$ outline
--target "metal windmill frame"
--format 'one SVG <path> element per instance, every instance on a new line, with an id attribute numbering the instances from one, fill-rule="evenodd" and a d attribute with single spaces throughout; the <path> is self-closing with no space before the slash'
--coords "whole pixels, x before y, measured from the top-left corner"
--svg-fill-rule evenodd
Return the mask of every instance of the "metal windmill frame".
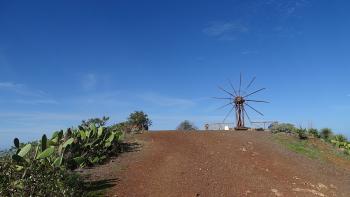
<path id="1" fill-rule="evenodd" d="M 245 118 L 246 116 L 251 124 L 252 122 L 245 108 L 246 107 L 247 107 L 253 110 L 257 113 L 263 116 L 265 115 L 250 105 L 249 102 L 264 103 L 269 103 L 268 101 L 249 99 L 247 98 L 261 91 L 266 89 L 267 88 L 262 88 L 247 94 L 243 94 L 242 83 L 242 74 L 240 74 L 239 88 L 237 92 L 230 80 L 229 83 L 231 87 L 233 92 L 228 91 L 223 88 L 219 86 L 218 87 L 219 89 L 228 94 L 229 97 L 213 97 L 216 99 L 230 100 L 228 101 L 230 102 L 220 107 L 219 109 L 229 106 L 231 106 L 230 110 L 225 117 L 223 121 L 223 123 L 234 110 L 235 110 L 236 127 L 234 128 L 237 130 L 245 130 L 249 129 L 245 126 Z M 250 82 L 245 88 L 244 92 L 248 91 L 248 90 L 256 79 L 256 77 L 253 77 L 253 78 Z"/>

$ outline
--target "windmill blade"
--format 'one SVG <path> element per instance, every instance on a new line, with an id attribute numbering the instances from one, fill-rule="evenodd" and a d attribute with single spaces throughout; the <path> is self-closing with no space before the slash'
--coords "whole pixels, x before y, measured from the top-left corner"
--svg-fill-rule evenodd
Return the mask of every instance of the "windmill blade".
<path id="1" fill-rule="evenodd" d="M 223 121 L 224 123 L 225 121 L 232 112 L 234 109 L 234 108 L 233 106 L 227 115 L 226 115 Z"/>
<path id="2" fill-rule="evenodd" d="M 230 85 L 234 92 L 235 96 L 239 96 L 238 95 L 233 85 L 232 84 L 231 80 L 229 80 Z"/>
<path id="3" fill-rule="evenodd" d="M 247 101 L 256 102 L 267 103 L 271 103 L 267 101 L 257 100 L 252 100 L 248 99 L 250 100 L 244 100 Z"/>
<path id="4" fill-rule="evenodd" d="M 246 110 L 243 108 L 243 110 L 247 117 L 250 123 L 251 125 L 252 123 L 252 122 Z"/>
<path id="5" fill-rule="evenodd" d="M 247 106 L 255 111 L 261 115 L 264 116 L 263 113 L 260 112 L 248 104 L 246 102 L 245 105 L 247 105 Z"/>
<path id="6" fill-rule="evenodd" d="M 233 100 L 233 98 L 225 97 L 227 98 L 219 97 L 211 97 L 214 99 L 226 99 Z"/>
<path id="7" fill-rule="evenodd" d="M 252 80 L 250 82 L 246 88 L 247 91 L 249 88 L 255 80 L 256 79 L 255 75 Z"/>
<path id="8" fill-rule="evenodd" d="M 227 91 L 219 86 L 218 87 L 218 88 L 230 95 L 234 97 L 235 97 L 233 94 Z"/>
<path id="9" fill-rule="evenodd" d="M 241 93 L 241 89 L 242 79 L 242 74 L 240 72 L 240 79 L 239 92 L 239 97 Z"/>
<path id="10" fill-rule="evenodd" d="M 247 95 L 243 96 L 243 98 L 250 96 L 258 92 L 266 89 L 267 88 L 262 88 L 258 90 L 251 93 Z"/>
<path id="11" fill-rule="evenodd" d="M 229 102 L 231 103 L 228 103 L 216 109 L 217 110 L 221 109 L 231 104 L 233 104 L 233 102 Z"/>

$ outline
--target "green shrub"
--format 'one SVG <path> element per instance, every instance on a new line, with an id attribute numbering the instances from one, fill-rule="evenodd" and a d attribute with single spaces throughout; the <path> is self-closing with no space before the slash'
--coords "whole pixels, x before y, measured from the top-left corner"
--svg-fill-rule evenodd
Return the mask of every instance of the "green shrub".
<path id="1" fill-rule="evenodd" d="M 190 131 L 197 130 L 197 128 L 194 124 L 187 120 L 186 120 L 182 122 L 178 125 L 177 130 L 186 131 Z"/>
<path id="2" fill-rule="evenodd" d="M 73 173 L 61 168 L 55 168 L 50 165 L 44 164 L 39 160 L 33 161 L 30 165 L 25 167 L 25 170 L 20 170 L 16 163 L 15 163 L 8 158 L 5 161 L 3 160 L 0 165 L 0 196 L 48 196 L 46 195 L 55 196 L 80 196 L 84 193 L 84 188 L 83 182 L 79 175 Z"/>
<path id="3" fill-rule="evenodd" d="M 276 123 L 274 123 L 270 125 L 269 128 L 270 129 L 272 133 L 277 133 L 281 132 L 288 133 L 292 133 L 296 132 L 297 128 L 292 124 L 288 123 L 280 123 L 282 124 Z"/>
<path id="4" fill-rule="evenodd" d="M 334 135 L 332 138 L 332 139 L 337 141 L 340 142 L 347 142 L 347 138 L 343 135 L 341 134 L 337 134 L 339 135 Z"/>
<path id="5" fill-rule="evenodd" d="M 124 122 L 117 123 L 109 127 L 113 130 L 116 130 L 128 133 L 132 132 L 131 131 L 131 126 L 129 122 L 126 121 Z"/>
<path id="6" fill-rule="evenodd" d="M 324 140 L 329 140 L 333 134 L 332 130 L 329 128 L 323 128 L 322 130 L 321 128 L 320 134 L 321 138 L 326 139 Z"/>
<path id="7" fill-rule="evenodd" d="M 297 129 L 295 130 L 298 135 L 299 139 L 304 140 L 308 139 L 307 132 L 307 130 L 302 128 Z"/>

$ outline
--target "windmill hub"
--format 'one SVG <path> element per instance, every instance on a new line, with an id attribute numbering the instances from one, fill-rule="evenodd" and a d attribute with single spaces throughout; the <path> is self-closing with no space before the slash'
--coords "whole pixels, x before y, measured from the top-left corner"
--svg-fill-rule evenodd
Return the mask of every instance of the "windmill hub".
<path id="1" fill-rule="evenodd" d="M 243 104 L 245 101 L 243 97 L 241 96 L 237 96 L 236 98 L 235 96 L 234 102 L 236 105 Z"/>

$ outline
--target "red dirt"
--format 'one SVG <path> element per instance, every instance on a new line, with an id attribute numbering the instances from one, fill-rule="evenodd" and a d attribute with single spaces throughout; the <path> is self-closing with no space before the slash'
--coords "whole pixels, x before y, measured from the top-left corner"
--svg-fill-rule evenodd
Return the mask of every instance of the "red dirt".
<path id="1" fill-rule="evenodd" d="M 244 131 L 236 132 L 165 132 L 152 132 L 139 135 L 135 138 L 142 146 L 141 150 L 124 154 L 108 164 L 89 170 L 95 180 L 111 179 L 118 178 L 117 184 L 106 192 L 108 196 L 128 197 L 137 196 L 167 197 L 178 196 L 194 197 L 199 196 L 293 196 L 350 196 L 350 170 L 321 160 L 314 160 L 302 155 L 289 151 L 271 139 L 271 133 Z"/>

